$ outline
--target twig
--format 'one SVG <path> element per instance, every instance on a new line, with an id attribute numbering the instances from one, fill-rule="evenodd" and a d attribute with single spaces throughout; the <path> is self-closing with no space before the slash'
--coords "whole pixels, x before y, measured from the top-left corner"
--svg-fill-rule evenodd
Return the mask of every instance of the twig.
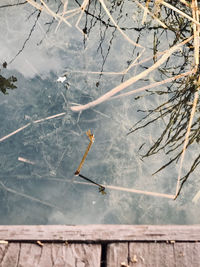
<path id="1" fill-rule="evenodd" d="M 58 207 L 48 203 L 49 202 L 43 201 L 41 200 L 31 196 L 17 191 L 6 186 L 5 185 L 1 180 L 0 182 L 0 186 L 1 184 L 2 188 L 9 192 L 13 193 L 20 196 L 31 200 L 39 203 L 46 206 L 53 208 L 59 209 Z"/>
<path id="2" fill-rule="evenodd" d="M 154 192 L 147 191 L 141 190 L 130 188 L 121 187 L 112 185 L 103 185 L 103 187 L 109 189 L 114 190 L 127 192 L 132 193 L 148 195 L 159 197 L 169 198 L 170 199 L 174 199 L 174 195 L 167 194 Z M 74 182 L 74 183 L 81 184 L 89 185 L 92 186 L 92 184 L 90 183 L 75 181 Z"/>
<path id="3" fill-rule="evenodd" d="M 18 157 L 18 161 L 19 161 L 33 165 L 35 165 L 35 162 L 29 160 L 22 157 Z"/>
<path id="4" fill-rule="evenodd" d="M 143 78 L 151 72 L 156 69 L 166 61 L 171 55 L 173 53 L 177 50 L 181 48 L 180 47 L 187 43 L 194 38 L 192 36 L 182 42 L 174 46 L 168 50 L 166 52 L 157 62 L 147 69 L 139 74 L 131 78 L 117 86 L 102 96 L 95 100 L 89 103 L 84 105 L 74 106 L 71 107 L 71 110 L 77 112 L 88 109 L 97 105 L 105 101 L 122 90 L 128 87 L 137 81 Z"/>
<path id="5" fill-rule="evenodd" d="M 179 170 L 177 181 L 175 197 L 174 199 L 176 199 L 180 192 L 180 182 L 185 154 L 189 140 L 189 137 L 191 129 L 192 123 L 199 97 L 200 81 L 200 76 L 197 82 L 197 86 L 196 91 L 194 95 L 193 105 L 192 108 L 185 138 L 181 155 Z M 194 36 L 194 55 L 196 71 L 198 69 L 199 65 L 199 26 L 200 24 L 198 22 L 198 27 L 195 23 L 193 26 Z M 197 1 L 196 0 L 192 0 L 192 8 L 193 18 L 199 22 L 198 5 Z"/>
<path id="6" fill-rule="evenodd" d="M 32 124 L 30 123 L 27 124 L 21 127 L 7 135 L 1 138 L 0 137 L 0 142 L 1 142 L 12 136 L 25 129 L 26 128 Z M 32 122 L 35 124 L 46 121 L 47 120 L 53 119 L 61 116 L 63 116 L 67 113 L 63 112 L 65 113 L 61 113 L 51 116 L 38 120 Z"/>
<path id="7" fill-rule="evenodd" d="M 131 95 L 148 89 L 157 87 L 164 84 L 180 78 L 190 75 L 195 72 L 194 68 L 193 70 L 180 74 L 170 78 L 168 78 L 162 81 L 151 84 L 140 88 L 134 89 L 136 90 L 128 91 L 130 92 L 120 94 L 111 98 L 110 99 L 110 100 L 115 99 L 122 97 Z"/>
<path id="8" fill-rule="evenodd" d="M 51 120 L 51 119 L 60 117 L 65 115 L 67 113 L 64 112 L 62 113 L 61 113 L 47 117 L 39 120 L 34 121 L 33 123 L 36 123 L 34 124 L 39 123 L 47 120 Z"/>
<path id="9" fill-rule="evenodd" d="M 143 52 L 145 48 L 132 40 L 132 39 L 129 38 L 118 25 L 113 18 L 107 8 L 104 2 L 104 0 L 99 0 L 99 1 L 107 14 L 110 19 L 115 26 L 122 35 L 127 41 L 133 45 L 143 49 Z"/>
<path id="10" fill-rule="evenodd" d="M 86 134 L 89 138 L 90 142 L 88 145 L 88 147 L 87 147 L 83 157 L 75 173 L 73 174 L 78 175 L 79 175 L 81 169 L 83 165 L 89 151 L 94 141 L 94 135 L 90 133 L 92 132 L 89 130 L 86 132 Z"/>
<path id="11" fill-rule="evenodd" d="M 88 181 L 93 184 L 99 187 L 99 192 L 102 192 L 100 193 L 105 194 L 105 187 L 99 184 L 88 178 L 84 176 L 79 173 L 78 176 L 86 180 L 87 181 Z"/>
<path id="12" fill-rule="evenodd" d="M 185 137 L 185 139 L 183 147 L 180 161 L 179 172 L 177 182 L 175 198 L 176 199 L 178 195 L 180 182 L 182 170 L 183 164 L 184 159 L 187 146 L 189 140 L 189 136 L 193 119 L 195 112 L 199 96 L 199 86 L 198 89 L 195 93 L 194 98 L 193 105 L 191 113 L 190 118 L 188 125 L 187 131 Z"/>
<path id="13" fill-rule="evenodd" d="M 196 19 L 195 19 L 189 16 L 175 7 L 171 5 L 170 4 L 165 2 L 166 1 L 161 1 L 161 5 L 162 4 L 178 13 L 184 17 L 188 19 L 197 25 L 200 26 L 199 20 L 198 22 Z"/>
<path id="14" fill-rule="evenodd" d="M 0 137 L 0 142 L 1 142 L 14 135 L 23 130 L 32 124 L 30 123 L 27 124 L 22 127 L 21 127 L 13 132 L 12 132 L 9 134 L 1 138 Z"/>
<path id="15" fill-rule="evenodd" d="M 160 24 L 163 28 L 167 28 L 167 26 L 161 21 L 151 12 L 149 10 L 147 7 L 145 7 L 137 1 L 135 1 L 137 5 L 143 9 L 144 11 L 144 15 L 142 24 L 143 22 L 144 24 L 144 20 L 146 16 L 146 13 L 148 13 Z"/>

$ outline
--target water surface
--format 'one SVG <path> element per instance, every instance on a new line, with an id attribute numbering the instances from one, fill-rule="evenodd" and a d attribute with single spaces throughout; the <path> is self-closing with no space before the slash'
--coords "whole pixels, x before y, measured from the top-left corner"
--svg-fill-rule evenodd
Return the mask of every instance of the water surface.
<path id="1" fill-rule="evenodd" d="M 98 1 L 91 1 L 79 24 L 80 30 L 75 27 L 80 13 L 69 19 L 71 27 L 64 23 L 60 24 L 48 14 L 39 11 L 27 3 L 11 0 L 1 2 L 0 11 L 1 49 L 0 54 L 2 90 L 0 97 L 0 121 L 1 125 L 0 144 L 0 193 L 1 199 L 0 224 L 91 224 L 95 223 L 130 224 L 188 224 L 199 223 L 199 202 L 194 203 L 192 200 L 199 190 L 199 181 L 198 168 L 196 168 L 184 186 L 179 197 L 175 200 L 166 198 L 125 192 L 120 190 L 106 189 L 106 194 L 102 195 L 95 186 L 78 183 L 86 181 L 74 175 L 89 142 L 85 133 L 89 128 L 96 137 L 80 173 L 100 184 L 174 195 L 180 162 L 174 162 L 155 175 L 151 175 L 174 156 L 163 149 L 150 157 L 141 158 L 155 142 L 167 125 L 166 118 L 157 121 L 127 136 L 132 126 L 145 116 L 146 112 L 159 106 L 170 98 L 170 94 L 155 94 L 144 92 L 108 101 L 82 112 L 75 113 L 70 108 L 75 105 L 87 103 L 98 98 L 122 82 L 150 67 L 154 63 L 153 56 L 155 50 L 164 51 L 174 44 L 175 34 L 171 29 L 165 30 L 148 15 L 146 24 L 141 24 L 143 12 L 133 1 L 106 1 L 106 6 L 117 23 L 132 40 L 142 47 L 134 45 L 125 39 L 112 22 Z M 167 78 L 166 69 L 177 74 L 180 66 L 184 66 L 184 71 L 190 70 L 190 64 L 184 65 L 185 59 L 178 50 L 167 63 L 144 78 L 127 88 L 123 92 L 130 91 Z M 183 174 L 187 173 L 199 152 L 199 145 L 195 143 L 188 149 L 183 168 Z M 61 13 L 64 5 L 59 1 L 49 1 L 48 5 L 54 12 Z M 69 1 L 68 11 L 79 7 L 78 1 Z M 171 82 L 161 86 L 156 90 L 165 91 L 170 88 Z M 135 60 L 135 65 L 128 71 L 123 73 Z M 57 81 L 59 77 L 66 77 L 62 83 Z M 185 47 L 184 53 L 190 55 L 190 51 Z M 145 48 L 140 58 L 136 60 L 141 51 Z M 174 84 L 173 90 L 177 90 L 178 85 Z M 152 120 L 156 115 L 152 112 L 151 116 Z M 49 117 L 59 114 L 54 119 Z M 17 129 L 21 130 L 10 136 Z M 87 36 L 80 31 L 86 32 Z"/>

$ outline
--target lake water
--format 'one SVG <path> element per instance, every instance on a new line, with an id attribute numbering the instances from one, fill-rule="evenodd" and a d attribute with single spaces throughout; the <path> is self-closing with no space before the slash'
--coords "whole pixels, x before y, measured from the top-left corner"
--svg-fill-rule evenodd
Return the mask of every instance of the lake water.
<path id="1" fill-rule="evenodd" d="M 160 24 L 147 15 L 146 23 L 142 25 L 143 11 L 134 1 L 105 1 L 107 11 L 99 1 L 93 1 L 87 6 L 77 28 L 76 25 L 80 14 L 78 0 L 69 1 L 67 11 L 77 9 L 77 13 L 69 12 L 64 15 L 74 15 L 67 19 L 68 24 L 57 20 L 44 11 L 40 12 L 30 4 L 15 0 L 0 0 L 0 29 L 2 37 L 0 41 L 1 84 L 0 101 L 0 123 L 1 127 L 0 140 L 0 224 L 154 224 L 190 224 L 199 223 L 200 219 L 199 199 L 193 200 L 200 189 L 199 170 L 197 166 L 184 185 L 180 194 L 176 200 L 161 196 L 147 195 L 143 192 L 125 192 L 132 189 L 171 195 L 175 194 L 180 161 L 174 162 L 156 174 L 151 175 L 176 155 L 175 151 L 168 154 L 165 148 L 149 157 L 142 157 L 159 137 L 167 125 L 170 114 L 127 136 L 131 128 L 150 111 L 170 99 L 171 94 L 155 94 L 145 91 L 127 96 L 110 99 L 81 112 L 73 112 L 71 107 L 86 104 L 97 99 L 118 85 L 152 66 L 154 51 L 161 52 L 176 44 L 176 35 L 172 29 L 164 30 Z M 182 50 L 178 50 L 169 59 L 167 63 L 163 64 L 149 74 L 123 90 L 121 93 L 128 92 L 171 77 L 172 72 L 177 75 L 182 66 L 182 73 L 191 69 L 192 53 L 185 45 Z M 79 173 L 100 184 L 112 186 L 105 189 L 106 194 L 101 194 L 96 186 L 74 175 L 89 143 L 86 132 L 90 129 L 96 138 Z M 199 144 L 195 142 L 189 147 L 184 160 L 182 176 L 188 172 L 199 153 Z M 52 11 L 62 16 L 64 1 L 44 1 Z M 170 89 L 171 83 L 166 83 L 158 87 L 149 89 L 158 91 L 179 90 L 178 83 Z M 126 35 L 126 38 L 116 27 L 106 11 L 110 12 L 116 22 Z M 150 116 L 151 120 L 157 117 L 154 111 Z M 188 55 L 187 65 L 182 54 Z M 189 31 L 185 30 L 185 38 L 189 36 Z M 178 27 L 175 22 L 174 27 Z"/>

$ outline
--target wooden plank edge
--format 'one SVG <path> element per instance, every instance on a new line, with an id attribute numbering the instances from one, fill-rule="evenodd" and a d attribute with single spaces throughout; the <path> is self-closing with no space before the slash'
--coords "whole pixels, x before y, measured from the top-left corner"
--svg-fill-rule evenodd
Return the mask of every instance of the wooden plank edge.
<path id="1" fill-rule="evenodd" d="M 41 241 L 70 241 L 79 242 L 83 241 L 86 242 L 129 241 L 163 241 L 167 240 L 182 241 L 200 241 L 200 225 L 73 225 L 75 226 L 69 225 L 12 225 L 14 226 L 6 225 L 0 225 L 0 240 L 25 241 L 29 240 L 34 241 L 40 240 Z"/>

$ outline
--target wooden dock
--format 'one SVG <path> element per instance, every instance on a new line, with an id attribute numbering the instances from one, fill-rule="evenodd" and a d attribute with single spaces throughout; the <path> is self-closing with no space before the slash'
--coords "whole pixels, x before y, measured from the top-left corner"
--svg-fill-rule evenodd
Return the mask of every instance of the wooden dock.
<path id="1" fill-rule="evenodd" d="M 176 267 L 200 267 L 200 225 L 188 226 L 181 226 L 173 225 L 163 226 L 141 225 L 95 225 L 75 226 L 57 225 L 47 226 L 0 226 L 0 266 L 3 267 L 67 267 L 125 267 L 129 266 L 140 267 Z"/>

